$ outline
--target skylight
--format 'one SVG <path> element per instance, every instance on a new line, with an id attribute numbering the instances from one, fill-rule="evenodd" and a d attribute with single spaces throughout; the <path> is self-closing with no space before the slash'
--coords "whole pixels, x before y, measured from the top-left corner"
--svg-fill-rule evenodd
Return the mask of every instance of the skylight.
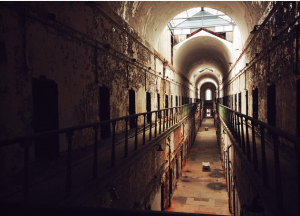
<path id="1" fill-rule="evenodd" d="M 190 34 L 195 31 L 201 28 L 205 28 L 212 31 L 216 32 L 220 32 L 233 31 L 233 27 L 235 24 L 233 20 L 224 13 L 214 9 L 205 7 L 197 7 L 182 12 L 174 17 L 168 24 L 170 29 L 174 35 L 184 34 L 185 35 Z"/>

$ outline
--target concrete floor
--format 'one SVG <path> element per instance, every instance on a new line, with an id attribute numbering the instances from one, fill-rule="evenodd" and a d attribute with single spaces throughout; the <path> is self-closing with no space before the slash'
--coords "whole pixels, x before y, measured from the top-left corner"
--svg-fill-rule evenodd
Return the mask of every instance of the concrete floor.
<path id="1" fill-rule="evenodd" d="M 231 215 L 228 209 L 228 194 L 226 189 L 227 187 L 222 168 L 219 151 L 219 147 L 217 144 L 216 132 L 213 121 L 213 118 L 205 118 L 202 123 L 202 125 L 197 133 L 196 139 L 191 151 L 186 165 L 183 169 L 182 175 L 178 181 L 177 186 L 173 194 L 171 201 L 171 207 L 165 211 L 177 212 L 198 213 L 206 214 Z M 202 170 L 202 162 L 210 162 L 210 170 Z M 208 131 L 205 131 L 205 127 L 208 127 Z"/>

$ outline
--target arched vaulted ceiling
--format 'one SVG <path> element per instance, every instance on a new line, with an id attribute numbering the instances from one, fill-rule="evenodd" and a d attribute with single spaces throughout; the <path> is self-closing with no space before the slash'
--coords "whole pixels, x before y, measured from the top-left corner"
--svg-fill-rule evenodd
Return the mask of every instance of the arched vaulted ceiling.
<path id="1" fill-rule="evenodd" d="M 141 37 L 146 39 L 154 48 L 156 48 L 159 37 L 161 33 L 169 21 L 178 14 L 185 10 L 196 7 L 209 7 L 223 12 L 233 19 L 241 31 L 242 39 L 244 41 L 246 40 L 250 32 L 263 14 L 269 2 L 263 1 L 190 1 L 120 1 L 116 1 L 112 2 L 107 2 L 112 9 L 125 20 L 136 30 Z"/>
<path id="2" fill-rule="evenodd" d="M 245 42 L 254 26 L 262 16 L 270 2 L 258 1 L 255 2 L 251 1 L 180 1 L 145 1 L 135 2 L 121 1 L 119 2 L 106 2 L 100 4 L 107 4 L 133 28 L 136 32 L 156 49 L 157 49 L 159 39 L 161 34 L 169 21 L 182 11 L 197 7 L 209 7 L 221 11 L 233 19 L 240 31 L 243 43 Z M 212 82 L 219 84 L 219 77 L 216 74 L 220 73 L 221 78 L 229 71 L 229 64 L 231 56 L 227 47 L 214 37 L 203 37 L 190 41 L 180 48 L 180 54 L 174 60 L 174 64 L 179 70 L 183 74 L 192 82 L 194 82 L 195 86 L 202 85 L 205 76 L 202 75 L 198 76 L 196 71 L 200 68 L 214 68 L 217 73 L 211 77 Z M 199 50 L 200 46 L 202 51 Z"/>
<path id="3" fill-rule="evenodd" d="M 191 78 L 192 74 L 198 73 L 196 71 L 202 68 L 212 68 L 220 73 L 221 73 L 222 77 L 225 76 L 225 73 L 228 72 L 230 66 L 229 63 L 231 60 L 231 53 L 228 47 L 221 41 L 212 36 L 200 36 L 192 38 L 185 43 L 176 50 L 174 57 L 174 66 L 179 69 L 179 71 L 183 74 L 189 79 Z"/>

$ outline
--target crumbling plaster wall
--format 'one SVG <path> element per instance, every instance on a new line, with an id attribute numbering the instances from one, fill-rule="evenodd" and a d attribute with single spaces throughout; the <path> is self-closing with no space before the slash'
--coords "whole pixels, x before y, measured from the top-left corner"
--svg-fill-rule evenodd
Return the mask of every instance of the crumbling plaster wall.
<path id="1" fill-rule="evenodd" d="M 296 54 L 300 49 L 296 50 L 297 46 L 297 39 L 299 43 L 299 34 L 296 33 L 296 26 L 292 23 L 299 14 L 300 3 L 296 2 L 277 2 L 273 7 L 273 11 L 269 8 L 270 18 L 265 20 L 260 20 L 263 25 L 257 33 L 251 34 L 249 40 L 250 46 L 244 50 L 244 54 L 235 67 L 235 71 L 238 71 L 237 76 L 232 72 L 231 78 L 226 78 L 223 90 L 228 95 L 232 95 L 242 92 L 242 107 L 243 113 L 245 113 L 246 107 L 245 94 L 247 89 L 249 94 L 248 105 L 248 114 L 252 117 L 252 90 L 258 87 L 258 119 L 267 123 L 267 87 L 272 84 L 276 84 L 276 126 L 285 131 L 294 135 L 296 134 L 296 80 L 299 79 L 299 59 L 296 58 Z"/>
<path id="2" fill-rule="evenodd" d="M 173 90 L 178 89 L 178 85 L 189 84 L 185 82 L 181 82 L 182 76 L 167 64 L 166 69 L 169 79 L 158 74 L 163 70 L 165 58 L 157 58 L 151 46 L 144 40 L 137 36 L 134 30 L 104 4 L 103 7 L 96 7 L 92 3 L 74 2 L 31 2 L 21 3 L 7 2 L 0 5 L 1 16 L 0 23 L 2 30 L 0 41 L 4 42 L 7 61 L 1 62 L 1 139 L 34 133 L 31 125 L 33 112 L 31 79 L 44 75 L 58 84 L 59 128 L 63 128 L 100 121 L 99 116 L 99 87 L 104 86 L 110 89 L 110 118 L 128 115 L 129 98 L 128 89 L 136 90 L 136 113 L 146 112 L 146 91 L 151 92 L 151 110 L 157 109 L 157 92 L 161 95 L 161 109 L 165 107 L 164 95 L 170 94 L 181 96 L 182 92 Z M 22 155 L 24 150 L 15 144 L 13 147 L 1 148 L 0 153 L 4 172 L 18 171 L 22 166 L 23 160 Z M 93 129 L 75 133 L 73 144 L 73 149 L 82 148 L 92 143 Z M 60 152 L 64 152 L 67 148 L 67 139 L 65 135 L 60 135 Z M 34 146 L 30 146 L 30 160 L 34 161 Z M 117 126 L 117 132 L 124 131 L 124 123 Z M 141 117 L 138 124 L 142 123 Z"/>

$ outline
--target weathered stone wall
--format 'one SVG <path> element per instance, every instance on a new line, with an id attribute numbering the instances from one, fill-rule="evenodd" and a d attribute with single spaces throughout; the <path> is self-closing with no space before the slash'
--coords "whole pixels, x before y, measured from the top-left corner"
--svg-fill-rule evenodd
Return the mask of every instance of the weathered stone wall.
<path id="1" fill-rule="evenodd" d="M 151 110 L 157 110 L 157 92 L 161 99 L 160 108 L 165 108 L 165 94 L 169 95 L 169 108 L 170 106 L 172 93 L 174 105 L 175 97 L 183 94 L 178 86 L 188 83 L 181 82 L 182 76 L 167 64 L 166 67 L 167 73 L 163 74 L 163 63 L 167 60 L 162 57 L 158 58 L 146 41 L 142 40 L 125 21 L 104 5 L 96 7 L 92 3 L 74 2 L 41 2 L 19 3 L 7 2 L 1 4 L 1 24 L 2 31 L 0 40 L 4 45 L 3 53 L 7 56 L 1 62 L 1 130 L 0 135 L 1 139 L 11 138 L 17 136 L 33 133 L 32 122 L 32 78 L 37 78 L 43 75 L 48 79 L 56 82 L 58 86 L 58 98 L 59 128 L 63 128 L 100 121 L 99 116 L 99 87 L 104 86 L 109 88 L 110 98 L 110 118 L 128 115 L 129 97 L 128 90 L 133 89 L 136 93 L 136 113 L 146 112 L 146 92 L 151 92 Z M 3 161 L 9 161 L 10 167 L 22 162 L 22 150 L 17 145 L 13 151 L 0 149 Z M 75 132 L 73 149 L 84 147 L 90 143 L 93 131 L 87 130 L 83 132 Z M 65 135 L 60 135 L 60 152 L 67 150 L 67 141 Z M 116 128 L 117 132 L 124 130 L 124 123 Z M 34 160 L 34 150 L 31 146 L 31 160 Z M 138 123 L 142 123 L 141 118 Z"/>
<path id="2" fill-rule="evenodd" d="M 258 87 L 258 119 L 264 122 L 268 123 L 267 116 L 268 115 L 267 104 L 268 99 L 267 90 L 268 86 L 274 84 L 276 87 L 276 126 L 281 129 L 296 136 L 296 82 L 299 77 L 299 47 L 299 31 L 295 21 L 297 17 L 300 5 L 298 2 L 278 2 L 274 4 L 271 4 L 271 8 L 267 8 L 265 19 L 261 19 L 259 29 L 256 33 L 251 34 L 244 48 L 244 54 L 236 64 L 230 75 L 223 80 L 224 86 L 221 95 L 234 95 L 241 92 L 242 98 L 242 111 L 246 114 L 246 107 L 245 94 L 248 89 L 248 115 L 253 116 L 252 90 Z M 237 72 L 237 76 L 233 74 Z"/>

